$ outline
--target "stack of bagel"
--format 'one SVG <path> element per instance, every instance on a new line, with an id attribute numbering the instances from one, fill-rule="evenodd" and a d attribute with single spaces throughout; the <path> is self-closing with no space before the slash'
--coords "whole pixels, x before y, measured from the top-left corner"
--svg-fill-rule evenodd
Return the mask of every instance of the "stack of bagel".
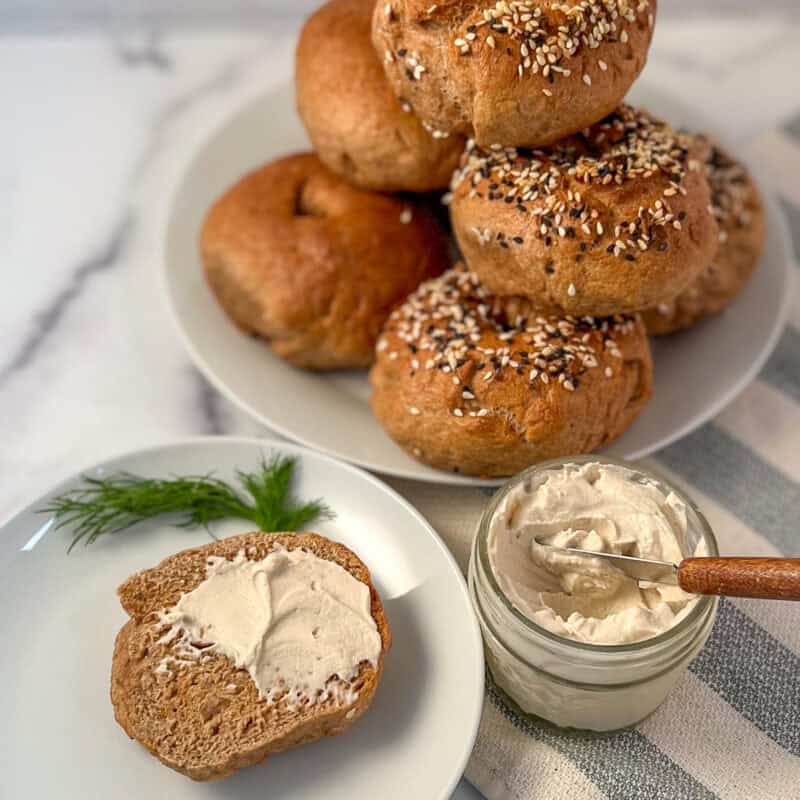
<path id="1" fill-rule="evenodd" d="M 681 131 L 623 99 L 645 65 L 654 29 L 657 0 L 440 0 L 330 0 L 307 21 L 299 40 L 296 63 L 296 104 L 315 151 L 276 160 L 242 179 L 212 207 L 202 233 L 201 247 L 208 280 L 224 309 L 238 326 L 269 341 L 273 350 L 296 366 L 320 370 L 371 366 L 372 408 L 389 435 L 412 456 L 435 467 L 488 477 L 506 476 L 542 459 L 592 451 L 619 436 L 635 419 L 652 395 L 653 371 L 648 335 L 673 334 L 726 307 L 743 287 L 759 260 L 765 232 L 758 191 L 746 170 L 706 136 Z M 449 221 L 436 211 L 439 199 L 449 208 Z"/>

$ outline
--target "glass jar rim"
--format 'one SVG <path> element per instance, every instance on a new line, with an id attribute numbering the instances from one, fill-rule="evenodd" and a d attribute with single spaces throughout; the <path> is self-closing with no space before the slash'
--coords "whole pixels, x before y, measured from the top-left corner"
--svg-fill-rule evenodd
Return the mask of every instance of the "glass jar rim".
<path id="1" fill-rule="evenodd" d="M 681 489 L 655 471 L 618 458 L 590 454 L 556 458 L 534 464 L 512 477 L 497 490 L 490 500 L 481 517 L 476 535 L 478 556 L 493 592 L 499 598 L 505 609 L 525 628 L 562 647 L 584 653 L 616 655 L 628 653 L 639 653 L 669 642 L 702 617 L 712 612 L 718 598 L 710 595 L 700 595 L 692 609 L 677 623 L 658 635 L 637 641 L 617 644 L 598 644 L 573 640 L 552 632 L 529 618 L 516 608 L 499 585 L 491 565 L 488 553 L 488 535 L 490 523 L 499 505 L 511 491 L 535 473 L 562 467 L 594 463 L 616 466 L 649 479 L 676 495 L 696 516 L 710 556 L 719 556 L 717 539 L 706 518 L 691 498 Z"/>

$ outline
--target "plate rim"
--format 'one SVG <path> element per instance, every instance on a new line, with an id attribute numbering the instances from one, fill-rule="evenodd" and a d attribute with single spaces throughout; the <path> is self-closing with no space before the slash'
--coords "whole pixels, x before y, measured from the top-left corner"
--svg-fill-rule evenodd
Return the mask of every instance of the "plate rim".
<path id="1" fill-rule="evenodd" d="M 377 463 L 369 458 L 357 458 L 307 439 L 304 432 L 292 430 L 267 418 L 220 378 L 196 347 L 183 324 L 177 309 L 170 280 L 170 242 L 176 218 L 175 207 L 188 177 L 199 160 L 199 156 L 236 117 L 267 97 L 283 92 L 294 92 L 291 80 L 272 86 L 246 99 L 207 132 L 194 152 L 185 159 L 174 183 L 169 190 L 160 232 L 161 258 L 156 260 L 157 279 L 161 297 L 172 325 L 193 365 L 216 390 L 237 408 L 264 428 L 267 434 L 273 433 L 311 450 L 380 475 L 438 485 L 483 487 L 489 489 L 501 486 L 508 478 L 484 478 L 456 474 L 422 464 L 424 472 Z M 769 223 L 769 235 L 780 240 L 783 291 L 772 328 L 759 353 L 735 381 L 699 414 L 647 446 L 626 454 L 626 460 L 635 461 L 652 455 L 657 457 L 659 451 L 678 441 L 714 418 L 737 398 L 757 376 L 772 353 L 786 325 L 796 285 L 793 264 L 797 257 L 785 214 L 776 199 L 776 191 L 769 176 L 759 171 L 758 176 L 761 196 Z M 677 103 L 706 120 L 705 112 L 689 107 L 678 98 Z M 723 142 L 725 137 L 716 135 L 713 121 L 709 120 L 709 131 Z M 673 97 L 671 93 L 654 84 L 653 91 Z M 752 164 L 746 154 L 742 159 L 745 163 Z"/>
<path id="2" fill-rule="evenodd" d="M 465 577 L 454 556 L 437 531 L 414 505 L 379 477 L 356 465 L 309 447 L 276 439 L 231 435 L 201 435 L 174 439 L 114 453 L 85 466 L 56 482 L 2 521 L 0 525 L 0 547 L 4 544 L 4 531 L 20 518 L 30 513 L 49 495 L 80 479 L 83 474 L 123 459 L 143 457 L 168 450 L 239 445 L 262 449 L 266 447 L 293 454 L 301 459 L 309 457 L 320 461 L 333 469 L 341 469 L 369 483 L 411 514 L 425 531 L 443 556 L 459 587 L 460 596 L 468 612 L 470 646 L 476 651 L 474 676 L 475 688 L 469 726 L 464 747 L 454 768 L 454 772 L 438 796 L 442 800 L 448 800 L 462 778 L 476 741 L 484 704 L 485 663 L 482 637 L 469 594 Z"/>

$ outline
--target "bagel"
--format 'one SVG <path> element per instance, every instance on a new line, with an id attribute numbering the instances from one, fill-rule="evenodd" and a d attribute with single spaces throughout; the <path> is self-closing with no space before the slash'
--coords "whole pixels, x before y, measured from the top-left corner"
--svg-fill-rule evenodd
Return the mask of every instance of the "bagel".
<path id="1" fill-rule="evenodd" d="M 371 18 L 374 0 L 331 0 L 310 17 L 304 26 L 297 46 L 295 75 L 297 107 L 317 155 L 327 167 L 357 186 L 373 190 L 422 192 L 446 188 L 464 146 L 463 137 L 445 135 L 426 129 L 407 103 L 394 95 L 372 46 L 370 35 Z"/>
<path id="2" fill-rule="evenodd" d="M 451 215 L 454 231 L 466 263 L 494 295 L 525 295 L 541 307 L 581 315 L 610 315 L 647 309 L 685 289 L 710 262 L 717 247 L 717 227 L 709 207 L 709 188 L 702 165 L 709 150 L 701 141 L 676 133 L 670 126 L 627 105 L 592 127 L 551 147 L 532 151 L 506 147 L 483 149 L 471 143 L 452 182 Z"/>
<path id="3" fill-rule="evenodd" d="M 589 452 L 613 440 L 633 422 L 652 394 L 652 364 L 647 337 L 639 316 L 605 318 L 541 315 L 526 299 L 492 297 L 475 275 L 461 265 L 425 283 L 391 315 L 378 342 L 376 360 L 370 374 L 372 410 L 390 436 L 414 457 L 434 467 L 485 477 L 510 476 L 537 461 L 560 456 Z"/>
<path id="4" fill-rule="evenodd" d="M 433 128 L 447 133 L 472 135 L 482 147 L 497 143 L 509 146 L 537 147 L 547 145 L 597 122 L 617 107 L 645 64 L 653 32 L 657 0 L 574 0 L 570 3 L 553 0 L 508 0 L 476 2 L 465 0 L 379 0 L 373 14 L 373 42 L 395 93 L 410 103 L 416 114 Z"/>
<path id="5" fill-rule="evenodd" d="M 324 167 L 315 155 L 299 154 L 276 160 L 243 177 L 213 205 L 202 228 L 200 246 L 207 281 L 225 312 L 241 329 L 270 341 L 273 352 L 297 366 L 319 370 L 368 366 L 373 359 L 374 346 L 381 327 L 392 308 L 422 281 L 445 270 L 449 263 L 447 238 L 428 212 L 406 200 L 356 189 Z"/>
<path id="6" fill-rule="evenodd" d="M 757 186 L 747 170 L 716 144 L 712 144 L 710 155 L 706 163 L 706 170 L 711 191 L 711 205 L 719 231 L 718 250 L 710 265 L 679 295 L 642 314 L 648 333 L 652 335 L 664 335 L 688 328 L 707 316 L 720 312 L 731 304 L 753 274 L 763 251 L 765 232 L 765 218 Z"/>

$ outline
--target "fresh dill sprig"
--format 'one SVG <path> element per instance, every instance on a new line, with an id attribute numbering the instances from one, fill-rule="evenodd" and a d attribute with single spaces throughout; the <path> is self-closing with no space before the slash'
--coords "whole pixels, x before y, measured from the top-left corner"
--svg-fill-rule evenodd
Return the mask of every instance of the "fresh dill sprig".
<path id="1" fill-rule="evenodd" d="M 175 526 L 186 528 L 205 526 L 222 518 L 237 518 L 251 521 L 263 532 L 298 530 L 316 518 L 331 518 L 335 514 L 319 499 L 308 502 L 296 500 L 290 493 L 296 458 L 277 456 L 268 461 L 262 460 L 259 470 L 253 472 L 237 471 L 237 477 L 244 490 L 241 494 L 230 485 L 212 475 L 150 479 L 127 473 L 120 473 L 107 478 L 83 477 L 81 486 L 56 497 L 39 512 L 54 514 L 56 529 L 72 527 L 73 538 L 68 553 L 82 540 L 87 546 L 103 535 L 123 531 L 141 522 L 166 514 L 177 515 Z"/>

